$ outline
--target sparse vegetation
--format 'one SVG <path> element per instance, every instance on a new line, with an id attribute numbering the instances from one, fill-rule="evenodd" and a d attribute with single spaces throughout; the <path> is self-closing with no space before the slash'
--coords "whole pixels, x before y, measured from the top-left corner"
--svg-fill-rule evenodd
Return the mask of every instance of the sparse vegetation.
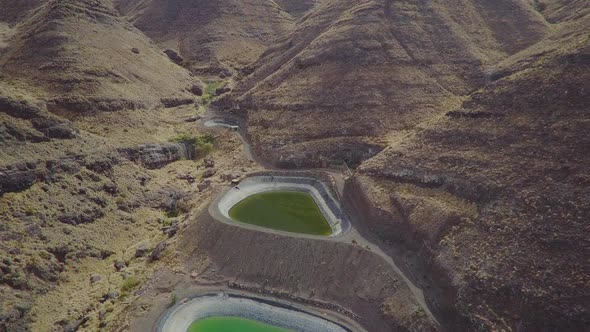
<path id="1" fill-rule="evenodd" d="M 215 81 L 213 82 L 207 82 L 206 85 L 202 98 L 203 105 L 206 106 L 210 104 L 216 97 L 216 90 L 221 87 L 225 86 L 225 82 L 221 81 Z"/>
<path id="2" fill-rule="evenodd" d="M 213 150 L 213 145 L 215 141 L 215 137 L 211 134 L 207 134 L 199 136 L 195 136 L 189 133 L 182 133 L 170 139 L 171 142 L 186 143 L 193 145 L 197 150 L 197 151 L 201 156 L 205 156 Z"/>
<path id="3" fill-rule="evenodd" d="M 456 329 L 461 330 L 586 330 L 590 314 L 584 301 L 590 287 L 585 264 L 590 237 L 585 222 L 590 215 L 588 133 L 588 32 L 590 8 L 582 0 L 473 1 L 457 6 L 449 2 L 386 2 L 379 6 L 347 0 L 311 0 L 271 2 L 218 0 L 214 6 L 183 0 L 163 11 L 161 1 L 141 0 L 141 8 L 101 0 L 85 1 L 64 0 L 48 6 L 42 1 L 4 1 L 0 8 L 0 42 L 2 65 L 0 91 L 0 331 L 102 330 L 123 329 L 156 319 L 165 306 L 185 302 L 184 286 L 225 285 L 267 290 L 264 296 L 296 299 L 342 313 L 371 331 Z M 330 242 L 270 235 L 236 227 L 226 232 L 206 211 L 223 186 L 241 190 L 240 180 L 266 171 L 266 164 L 282 169 L 326 168 L 331 172 L 300 173 L 326 180 L 336 199 L 345 182 L 346 196 L 370 242 L 351 235 Z M 425 289 L 424 299 L 416 297 L 386 256 L 405 251 L 402 270 Z M 240 128 L 200 130 L 202 122 L 221 119 Z M 442 325 L 435 327 L 425 302 L 434 303 Z M 236 129 L 249 136 L 245 150 Z M 271 250 L 273 259 L 255 260 Z M 164 305 L 150 304 L 156 296 Z M 48 30 L 50 34 L 25 33 Z"/>
<path id="4" fill-rule="evenodd" d="M 125 203 L 125 198 L 121 196 L 120 196 L 115 199 L 115 203 L 119 206 Z"/>
<path id="5" fill-rule="evenodd" d="M 121 287 L 121 291 L 126 293 L 132 290 L 140 284 L 140 280 L 135 276 L 130 276 L 124 280 L 122 285 Z"/>
<path id="6" fill-rule="evenodd" d="M 30 216 L 30 215 L 34 215 L 36 212 L 35 208 L 31 206 L 29 206 L 25 209 L 25 213 Z"/>

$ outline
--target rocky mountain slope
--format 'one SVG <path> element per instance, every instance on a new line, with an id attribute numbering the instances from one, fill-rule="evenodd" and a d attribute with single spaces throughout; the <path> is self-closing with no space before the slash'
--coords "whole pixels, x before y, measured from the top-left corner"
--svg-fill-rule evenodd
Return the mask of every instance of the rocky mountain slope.
<path id="1" fill-rule="evenodd" d="M 187 173 L 183 175 L 161 170 L 171 162 L 200 157 L 199 148 L 182 142 L 168 142 L 181 132 L 198 135 L 184 120 L 196 113 L 194 86 L 200 87 L 200 80 L 191 76 L 187 70 L 172 62 L 162 50 L 118 14 L 109 1 L 1 1 L 0 6 L 0 320 L 0 331 L 30 331 L 73 330 L 87 321 L 92 312 L 98 313 L 97 303 L 109 292 L 119 293 L 126 277 L 139 278 L 145 269 L 141 267 L 154 246 L 166 236 L 162 231 L 164 219 L 170 230 L 173 221 L 164 214 L 183 193 L 193 189 L 187 180 L 165 184 L 177 176 L 195 180 L 196 175 L 192 160 L 183 168 L 177 165 L 174 170 Z M 147 249 L 132 263 L 133 251 L 142 240 Z M 112 265 L 115 260 L 119 262 L 117 269 Z"/>
<path id="2" fill-rule="evenodd" d="M 586 304 L 590 289 L 588 228 L 590 173 L 589 141 L 590 4 L 583 0 L 455 0 L 449 1 L 393 0 L 219 0 L 84 0 L 16 1 L 0 0 L 0 331 L 70 331 L 127 329 L 134 316 L 148 311 L 149 303 L 136 302 L 136 296 L 157 284 L 163 256 L 167 275 L 181 275 L 194 285 L 191 269 L 202 268 L 204 283 L 228 280 L 264 289 L 270 279 L 271 290 L 312 297 L 294 283 L 286 286 L 281 282 L 297 273 L 315 290 L 317 300 L 329 300 L 367 317 L 374 328 L 481 330 L 586 330 L 590 323 Z M 261 167 L 246 159 L 237 136 L 200 129 L 193 123 L 212 100 L 214 109 L 244 118 L 251 148 L 268 163 L 285 168 L 326 167 L 346 162 L 354 171 L 344 190 L 346 205 L 363 236 L 379 244 L 425 292 L 426 300 L 443 325 L 437 327 L 428 320 L 407 291 L 395 293 L 398 281 L 376 256 L 360 247 L 289 241 L 303 258 L 314 245 L 348 255 L 336 269 L 310 258 L 305 265 L 336 280 L 346 272 L 357 285 L 346 292 L 324 287 L 304 271 L 267 269 L 260 275 L 257 260 L 226 259 L 222 253 L 232 251 L 234 242 L 217 243 L 210 238 L 240 238 L 245 244 L 263 239 L 252 232 L 242 239 L 242 233 L 199 216 L 213 196 L 212 188 Z M 180 259 L 174 249 L 200 237 L 191 252 Z M 270 240 L 256 247 L 263 255 L 275 252 Z M 234 91 L 217 99 L 215 88 L 228 84 Z M 384 287 L 370 281 L 372 269 L 378 270 Z M 345 269 L 347 265 L 370 266 L 370 271 Z M 213 148 L 208 161 L 200 160 Z"/>
<path id="3" fill-rule="evenodd" d="M 228 75 L 232 73 L 233 68 L 240 68 L 252 62 L 278 37 L 290 31 L 294 25 L 294 19 L 289 13 L 300 13 L 310 7 L 310 1 L 299 3 L 295 1 L 283 1 L 278 3 L 272 0 L 254 1 L 225 0 L 219 1 L 198 0 L 186 1 L 151 0 L 152 1 L 119 0 L 116 5 L 122 13 L 127 16 L 132 23 L 163 48 L 177 50 L 184 60 L 184 64 L 196 73 L 219 75 Z"/>
<path id="4" fill-rule="evenodd" d="M 548 329 L 582 330 L 589 324 L 587 307 L 583 304 L 590 282 L 585 257 L 589 255 L 588 228 L 584 221 L 590 210 L 587 202 L 590 164 L 588 135 L 590 96 L 583 83 L 590 77 L 590 46 L 586 20 L 561 26 L 545 40 L 506 62 L 502 69 L 504 76 L 471 95 L 458 109 L 448 112 L 443 119 L 363 164 L 360 171 L 361 179 L 373 193 L 391 214 L 389 224 L 382 221 L 373 225 L 383 240 L 402 237 L 406 242 L 424 240 L 423 255 L 430 260 L 432 282 L 452 289 L 456 297 L 453 304 L 470 323 L 485 329 L 516 329 L 533 330 Z"/>
<path id="5" fill-rule="evenodd" d="M 540 1 L 529 4 L 514 1 L 450 3 L 446 2 L 368 1 L 361 2 L 325 1 L 300 21 L 296 30 L 244 71 L 232 95 L 219 104 L 247 116 L 252 142 L 269 161 L 283 167 L 322 166 L 338 160 L 361 165 L 348 190 L 359 191 L 367 198 L 366 221 L 370 230 L 392 253 L 401 248 L 422 257 L 420 271 L 427 271 L 423 284 L 432 286 L 433 306 L 459 328 L 536 330 L 547 328 L 578 330 L 589 324 L 584 303 L 590 282 L 584 257 L 588 255 L 587 231 L 582 219 L 590 213 L 583 197 L 588 196 L 586 174 L 589 169 L 587 133 L 588 120 L 584 110 L 590 105 L 584 83 L 588 77 L 588 4 L 582 2 Z"/>
<path id="6" fill-rule="evenodd" d="M 301 20 L 294 31 L 269 49 L 253 64 L 244 70 L 231 100 L 248 113 L 249 132 L 254 143 L 276 162 L 318 164 L 318 158 L 335 159 L 331 151 L 354 145 L 354 150 L 360 150 L 365 158 L 378 150 L 367 144 L 375 137 L 386 137 L 394 131 L 401 133 L 460 103 L 462 97 L 483 84 L 493 73 L 495 63 L 541 39 L 549 28 L 543 18 L 520 1 L 504 1 L 492 4 L 486 1 L 361 1 L 333 0 L 323 2 Z M 356 156 L 343 156 L 354 164 Z"/>
<path id="7" fill-rule="evenodd" d="M 21 19 L 16 23 L 7 22 L 13 32 L 7 39 L 0 55 L 3 81 L 13 86 L 23 86 L 37 97 L 41 97 L 46 100 L 51 111 L 81 113 L 97 111 L 115 111 L 125 109 L 143 109 L 153 107 L 168 99 L 189 103 L 194 96 L 189 92 L 193 84 L 198 83 L 186 70 L 171 62 L 165 54 L 140 32 L 119 16 L 108 1 L 50 1 L 41 3 L 30 11 L 28 6 L 23 6 L 18 14 Z"/>

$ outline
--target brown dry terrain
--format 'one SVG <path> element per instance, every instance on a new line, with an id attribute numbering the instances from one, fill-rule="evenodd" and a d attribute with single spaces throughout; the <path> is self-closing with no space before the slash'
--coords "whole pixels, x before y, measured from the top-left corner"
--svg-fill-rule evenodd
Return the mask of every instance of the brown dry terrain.
<path id="1" fill-rule="evenodd" d="M 302 238 L 292 238 L 288 236 L 259 232 L 221 223 L 210 216 L 205 206 L 188 216 L 190 223 L 179 243 L 178 262 L 170 262 L 167 267 L 160 269 L 149 288 L 145 288 L 146 293 L 131 308 L 131 316 L 136 318 L 131 325 L 131 331 L 142 331 L 153 325 L 165 306 L 170 304 L 170 294 L 189 296 L 208 290 L 230 289 L 274 296 L 305 304 L 313 308 L 335 312 L 360 324 L 369 331 L 412 330 L 436 330 L 436 325 L 428 319 L 401 278 L 377 255 L 357 244 Z"/>
<path id="2" fill-rule="evenodd" d="M 183 59 L 183 64 L 196 73 L 227 76 L 232 75 L 234 68 L 241 68 L 255 60 L 276 38 L 290 31 L 294 25 L 294 19 L 286 10 L 298 14 L 309 6 L 294 4 L 298 1 L 281 1 L 282 6 L 271 0 L 248 1 L 232 0 L 211 1 L 207 0 L 178 1 L 160 0 L 141 1 L 135 0 L 117 0 L 117 7 L 129 18 L 132 23 L 165 49 L 172 49 L 178 52 Z"/>
<path id="3" fill-rule="evenodd" d="M 426 258 L 427 269 L 432 271 L 430 281 L 454 294 L 453 302 L 441 301 L 441 306 L 452 306 L 470 323 L 483 329 L 566 330 L 585 330 L 590 322 L 587 304 L 590 281 L 588 261 L 589 250 L 587 217 L 590 213 L 590 207 L 587 203 L 590 165 L 588 136 L 590 95 L 584 85 L 590 76 L 589 16 L 567 20 L 558 26 L 541 42 L 499 64 L 500 77 L 469 96 L 459 108 L 447 112 L 442 119 L 394 145 L 361 166 L 358 179 L 361 185 L 380 189 L 369 194 L 385 199 L 385 209 L 391 213 L 390 222 L 375 220 L 373 225 L 384 241 L 400 238 Z M 475 214 L 463 206 L 476 205 Z"/>
<path id="4" fill-rule="evenodd" d="M 576 331 L 589 330 L 590 266 L 590 203 L 590 90 L 590 4 L 584 0 L 432 0 L 246 0 L 52 0 L 0 1 L 0 331 L 120 331 L 149 329 L 173 299 L 209 290 L 230 289 L 287 299 L 352 319 L 370 331 L 477 330 Z M 376 252 L 355 243 L 310 240 L 257 232 L 219 223 L 210 216 L 206 207 L 225 184 L 263 168 L 247 158 L 237 134 L 200 128 L 196 122 L 210 105 L 214 111 L 243 118 L 245 135 L 259 159 L 278 168 L 302 168 L 349 164 L 354 173 L 346 182 L 343 202 L 358 232 L 392 258 L 413 283 L 424 290 L 427 303 L 441 325 L 429 319 L 401 276 Z"/>
<path id="5" fill-rule="evenodd" d="M 537 14 L 519 2 L 507 1 L 492 4 L 487 1 L 359 1 L 323 1 L 315 10 L 304 17 L 293 32 L 263 54 L 260 59 L 243 71 L 241 80 L 236 86 L 232 100 L 248 113 L 248 129 L 252 140 L 263 154 L 271 154 L 270 160 L 283 163 L 317 165 L 321 159 L 345 159 L 354 164 L 380 151 L 371 142 L 383 146 L 417 125 L 459 105 L 463 97 L 482 85 L 494 65 L 502 59 L 540 40 L 548 30 L 547 23 Z M 340 149 L 340 155 L 333 156 Z"/>

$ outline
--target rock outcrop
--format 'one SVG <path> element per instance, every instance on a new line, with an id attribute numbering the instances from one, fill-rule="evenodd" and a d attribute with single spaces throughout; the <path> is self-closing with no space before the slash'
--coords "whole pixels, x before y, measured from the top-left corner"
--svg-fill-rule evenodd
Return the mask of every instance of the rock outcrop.
<path id="1" fill-rule="evenodd" d="M 370 1 L 331 0 L 323 2 L 301 20 L 293 32 L 266 50 L 258 60 L 242 70 L 228 106 L 236 106 L 248 119 L 248 130 L 254 145 L 264 150 L 263 156 L 278 150 L 299 151 L 301 145 L 311 141 L 320 155 L 337 150 L 340 143 L 351 138 L 361 142 L 396 132 L 400 135 L 433 116 L 446 112 L 447 108 L 460 103 L 460 96 L 470 93 L 484 83 L 486 70 L 503 59 L 533 44 L 542 38 L 548 30 L 547 23 L 525 4 L 515 1 L 504 1 L 492 4 L 484 1 L 462 1 L 458 3 L 397 1 L 376 0 Z"/>
<path id="2" fill-rule="evenodd" d="M 366 211 L 385 211 L 381 213 L 363 213 L 367 224 L 382 241 L 394 247 L 404 244 L 419 254 L 431 283 L 448 294 L 437 299 L 454 298 L 451 302 L 440 301 L 441 308 L 459 313 L 465 319 L 458 324 L 471 324 L 487 329 L 511 329 L 538 330 L 548 329 L 581 330 L 590 323 L 588 311 L 582 302 L 590 287 L 586 264 L 580 264 L 588 254 L 587 228 L 582 220 L 590 214 L 590 205 L 582 197 L 589 196 L 590 144 L 587 136 L 589 120 L 586 110 L 590 105 L 590 95 L 583 84 L 590 78 L 590 43 L 586 31 L 590 21 L 585 19 L 560 23 L 546 39 L 505 61 L 500 69 L 507 74 L 474 93 L 454 113 L 468 116 L 446 116 L 399 144 L 391 146 L 360 167 L 358 178 L 368 203 Z"/>
<path id="3" fill-rule="evenodd" d="M 194 146 L 188 143 L 161 143 L 157 144 L 148 144 L 135 147 L 123 148 L 118 149 L 119 153 L 126 157 L 125 158 L 140 164 L 145 167 L 151 169 L 160 168 L 172 162 L 184 159 L 191 159 L 196 155 Z"/>

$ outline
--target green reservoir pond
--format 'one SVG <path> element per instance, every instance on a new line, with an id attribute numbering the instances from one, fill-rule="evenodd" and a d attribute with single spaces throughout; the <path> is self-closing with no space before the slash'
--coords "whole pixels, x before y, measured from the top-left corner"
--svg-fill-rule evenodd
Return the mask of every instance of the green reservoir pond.
<path id="1" fill-rule="evenodd" d="M 294 191 L 270 191 L 261 193 L 254 194 L 246 198 L 235 205 L 229 210 L 229 216 L 236 221 L 277 230 L 305 234 L 326 236 L 331 234 L 332 230 L 324 216 L 312 197 L 309 193 Z"/>
<path id="2" fill-rule="evenodd" d="M 252 320 L 235 317 L 228 317 L 221 316 L 217 317 L 210 317 L 198 320 L 191 324 L 187 332 L 289 332 L 290 330 L 285 329 L 272 326 Z"/>

